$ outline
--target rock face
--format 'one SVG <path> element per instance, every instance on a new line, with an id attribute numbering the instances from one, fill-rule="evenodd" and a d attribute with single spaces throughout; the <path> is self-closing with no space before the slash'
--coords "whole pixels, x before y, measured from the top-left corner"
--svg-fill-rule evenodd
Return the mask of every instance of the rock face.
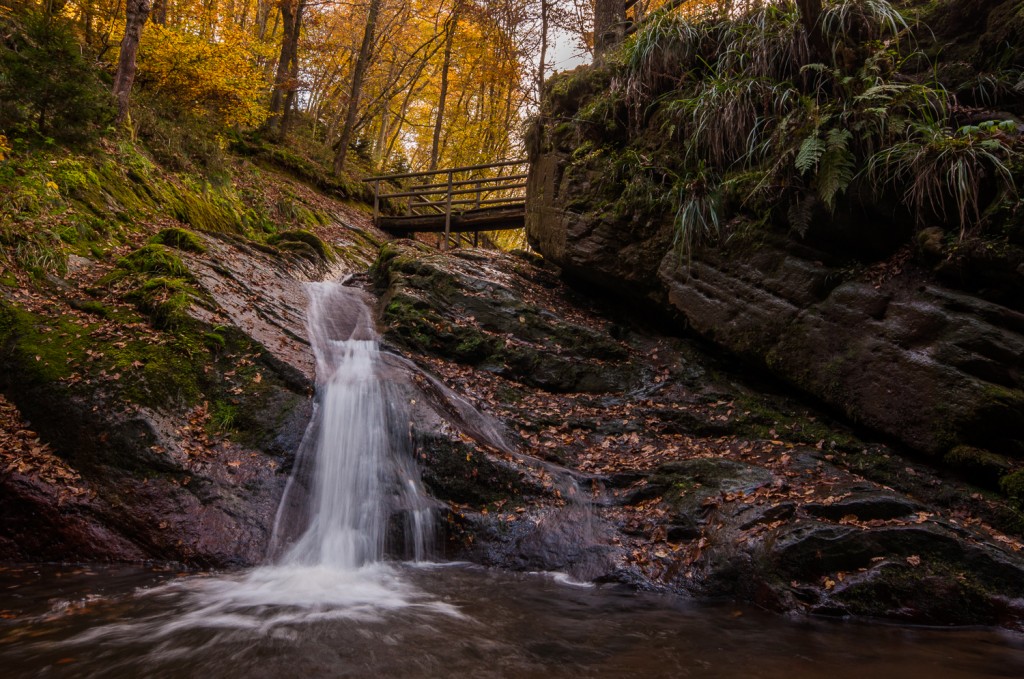
<path id="1" fill-rule="evenodd" d="M 620 214 L 621 208 L 610 209 L 607 177 L 615 161 L 573 152 L 576 144 L 588 149 L 587 126 L 571 134 L 563 130 L 575 107 L 586 108 L 590 91 L 566 101 L 554 97 L 552 121 L 538 126 L 527 196 L 527 232 L 531 245 L 568 277 L 630 302 L 651 306 L 744 360 L 769 371 L 861 424 L 925 453 L 941 457 L 959 444 L 971 445 L 995 455 L 1020 460 L 1024 457 L 1024 318 L 1019 294 L 1024 288 L 1024 266 L 1018 263 L 1019 248 L 1012 247 L 997 261 L 980 246 L 956 263 L 937 260 L 928 243 L 942 237 L 941 229 L 923 230 L 917 245 L 905 240 L 870 254 L 846 252 L 813 230 L 805 239 L 765 224 L 753 242 L 707 246 L 684 258 L 673 248 L 672 215 Z M 594 85 L 578 73 L 562 89 Z"/>
<path id="2" fill-rule="evenodd" d="M 459 253 L 449 258 L 422 248 L 415 249 L 410 242 L 405 246 L 387 246 L 375 266 L 375 281 L 382 294 L 383 319 L 390 329 L 388 337 L 402 346 L 489 370 L 533 386 L 564 392 L 601 392 L 624 387 L 636 378 L 636 369 L 621 346 L 604 334 L 527 302 L 521 291 L 508 285 L 513 280 L 506 272 L 494 268 L 488 257 Z M 545 272 L 535 269 L 534 276 L 543 277 Z M 554 278 L 547 273 L 549 286 Z"/>
<path id="3" fill-rule="evenodd" d="M 672 241 L 671 229 L 663 222 L 619 218 L 599 211 L 587 213 L 567 208 L 576 199 L 588 200 L 607 167 L 577 167 L 570 161 L 570 154 L 552 150 L 531 159 L 527 198 L 527 233 L 532 246 L 572 277 L 612 289 L 613 294 L 625 294 L 629 291 L 642 295 L 658 287 L 657 269 L 650 266 L 651 261 L 660 261 Z"/>
<path id="4" fill-rule="evenodd" d="M 387 245 L 374 269 L 386 339 L 500 426 L 499 437 L 455 423 L 460 437 L 430 435 L 445 428 L 423 420 L 417 451 L 427 488 L 448 507 L 445 523 L 449 556 L 520 570 L 562 571 L 578 578 L 702 596 L 729 596 L 777 609 L 832 615 L 862 615 L 933 624 L 1000 624 L 1019 628 L 1024 587 L 1024 544 L 990 525 L 990 520 L 1018 536 L 1024 521 L 1010 505 L 994 502 L 882 446 L 864 443 L 840 426 L 781 397 L 755 392 L 689 343 L 642 330 L 613 319 L 530 260 L 476 251 L 442 254 L 402 243 Z M 630 368 L 633 380 L 563 380 L 567 361 L 581 370 Z M 551 352 L 558 362 L 532 361 L 503 369 L 493 355 L 512 344 L 526 355 Z M 457 341 L 483 349 L 446 356 Z M 565 338 L 570 327 L 580 341 L 570 345 Z M 418 313 L 407 313 L 394 305 L 414 305 Z"/>
<path id="5" fill-rule="evenodd" d="M 627 48 L 618 60 L 560 75 L 549 82 L 529 139 L 531 166 L 527 198 L 527 232 L 531 245 L 569 277 L 636 304 L 645 303 L 758 368 L 766 369 L 861 424 L 919 451 L 958 463 L 952 450 L 961 444 L 978 448 L 993 474 L 1024 464 L 1024 210 L 1014 196 L 997 197 L 993 177 L 979 184 L 980 224 L 966 225 L 920 207 L 911 215 L 902 186 L 895 190 L 863 173 L 829 210 L 806 176 L 784 179 L 774 171 L 795 162 L 784 153 L 766 159 L 729 147 L 729 117 L 705 127 L 703 95 L 690 86 L 705 79 L 691 49 L 719 59 L 717 38 L 700 47 L 650 29 L 651 50 Z M 953 117 L 952 128 L 996 119 L 1013 122 L 1024 103 L 1018 90 L 999 97 L 976 85 L 986 78 L 1017 77 L 1024 15 L 1013 0 L 958 0 L 940 3 L 909 3 L 901 9 L 919 13 L 923 23 L 920 48 L 936 62 L 926 76 L 909 66 L 893 82 L 937 78 L 965 109 Z M 1016 167 L 1022 146 L 1019 134 L 1009 133 L 1006 158 Z M 752 126 L 748 143 L 760 138 L 754 127 L 774 128 L 767 118 Z M 746 101 L 751 116 L 775 116 Z M 836 68 L 861 68 L 845 58 Z"/>
<path id="6" fill-rule="evenodd" d="M 1021 514 L 915 464 L 780 396 L 753 390 L 687 341 L 636 328 L 570 289 L 550 270 L 529 258 L 480 251 L 438 253 L 406 241 L 385 245 L 369 276 L 351 280 L 376 286 L 385 345 L 383 373 L 395 400 L 409 404 L 411 449 L 443 522 L 445 556 L 514 569 L 564 572 L 576 578 L 700 596 L 731 596 L 780 610 L 876 616 L 915 622 L 1021 625 L 1024 570 Z M 236 240 L 203 236 L 203 250 L 181 254 L 203 300 L 189 312 L 202 325 L 177 327 L 178 345 L 143 321 L 129 305 L 110 301 L 105 324 L 91 319 L 98 307 L 22 292 L 4 298 L 0 316 L 3 341 L 0 411 L 0 558 L 23 560 L 171 560 L 204 567 L 250 564 L 263 558 L 277 503 L 310 413 L 312 378 L 304 345 L 302 280 L 340 273 L 309 251 L 290 257 Z M 403 537 L 396 521 L 390 541 L 399 554 Z M 973 460 L 980 455 L 965 447 L 958 454 Z"/>
<path id="7" fill-rule="evenodd" d="M 681 312 L 693 329 L 732 351 L 762 365 L 847 414 L 851 419 L 897 438 L 916 450 L 940 455 L 962 441 L 1012 456 L 1024 456 L 1024 381 L 1024 314 L 945 287 L 910 269 L 878 283 L 863 279 L 843 280 L 835 268 L 777 247 L 766 246 L 744 256 L 705 253 L 682 265 L 672 253 L 663 259 L 659 272 L 670 305 Z"/>
<path id="8" fill-rule="evenodd" d="M 195 235 L 199 244 L 178 253 L 198 297 L 171 333 L 162 333 L 118 299 L 89 300 L 97 265 L 83 259 L 77 263 L 82 275 L 40 292 L 0 289 L 0 390 L 6 397 L 6 431 L 13 431 L 24 450 L 5 450 L 0 474 L 0 558 L 18 560 L 170 560 L 200 567 L 251 564 L 263 560 L 277 504 L 311 411 L 314 369 L 305 331 L 306 296 L 301 282 L 346 271 L 317 257 L 258 247 L 238 237 Z"/>

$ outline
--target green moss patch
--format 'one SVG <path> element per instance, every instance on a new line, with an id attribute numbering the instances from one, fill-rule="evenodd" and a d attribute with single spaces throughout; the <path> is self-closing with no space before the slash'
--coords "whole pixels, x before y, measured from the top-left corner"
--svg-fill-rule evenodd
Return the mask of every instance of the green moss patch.
<path id="1" fill-rule="evenodd" d="M 119 260 L 115 271 L 107 277 L 107 281 L 115 280 L 129 274 L 148 274 L 192 280 L 192 276 L 182 259 L 170 249 L 163 245 L 154 243 L 142 247 Z"/>
<path id="2" fill-rule="evenodd" d="M 1011 465 L 1008 459 L 984 449 L 971 446 L 962 445 L 952 448 L 943 458 L 943 462 L 971 482 L 994 490 L 999 488 L 1000 479 L 1009 471 Z"/>
<path id="3" fill-rule="evenodd" d="M 100 282 L 121 293 L 124 299 L 134 303 L 138 309 L 149 316 L 154 326 L 161 329 L 179 328 L 190 321 L 189 310 L 194 303 L 211 304 L 210 300 L 195 286 L 195 279 L 182 259 L 169 247 L 156 243 L 150 243 L 118 260 L 116 268 Z"/>
<path id="4" fill-rule="evenodd" d="M 1016 503 L 1019 508 L 1024 509 L 1024 469 L 1022 469 L 1007 475 L 1002 478 L 999 483 L 1001 491 L 1004 493 Z"/>
<path id="5" fill-rule="evenodd" d="M 835 599 L 843 604 L 851 614 L 876 617 L 882 611 L 898 612 L 904 619 L 922 623 L 932 623 L 955 618 L 966 624 L 991 624 L 994 615 L 993 600 L 999 592 L 990 591 L 967 570 L 935 559 L 925 558 L 919 567 L 898 563 L 885 564 L 867 577 L 857 581 L 836 594 Z"/>
<path id="6" fill-rule="evenodd" d="M 273 235 L 267 239 L 268 243 L 284 250 L 291 250 L 296 251 L 307 256 L 311 255 L 313 259 L 318 259 L 324 262 L 333 262 L 336 258 L 333 248 L 329 246 L 321 239 L 311 232 L 304 230 L 290 230 Z"/>
<path id="7" fill-rule="evenodd" d="M 200 254 L 205 253 L 207 248 L 198 235 L 188 230 L 176 227 L 171 227 L 162 230 L 150 239 L 150 243 L 172 247 L 179 250 Z"/>

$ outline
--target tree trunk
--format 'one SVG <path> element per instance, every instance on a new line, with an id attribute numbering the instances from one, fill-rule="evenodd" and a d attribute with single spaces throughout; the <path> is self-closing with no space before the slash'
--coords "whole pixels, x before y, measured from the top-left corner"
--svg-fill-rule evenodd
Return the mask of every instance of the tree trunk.
<path id="1" fill-rule="evenodd" d="M 348 149 L 354 130 L 363 83 L 372 53 L 377 21 L 381 5 L 381 0 L 371 0 L 369 7 L 362 41 L 357 59 L 354 66 L 346 119 L 337 146 L 333 166 L 335 174 L 340 174 L 344 168 Z"/>
<path id="2" fill-rule="evenodd" d="M 300 0 L 297 6 L 293 29 L 291 56 L 291 62 L 289 67 L 287 88 L 280 120 L 280 128 L 278 132 L 279 139 L 283 141 L 286 137 L 294 120 L 297 107 L 296 97 L 299 83 L 299 62 L 298 45 L 301 35 L 301 26 L 304 9 L 306 4 L 305 0 Z"/>
<path id="3" fill-rule="evenodd" d="M 461 9 L 461 2 L 454 9 L 446 24 L 446 38 L 437 111 L 433 133 L 429 171 L 436 170 L 439 161 L 441 132 L 442 132 L 449 84 L 449 76 L 454 38 L 459 18 L 459 13 Z"/>
<path id="4" fill-rule="evenodd" d="M 548 44 L 549 20 L 550 0 L 541 0 L 540 8 L 541 10 L 541 37 L 539 61 L 538 74 L 538 101 L 542 100 L 546 71 L 546 63 Z"/>
<path id="5" fill-rule="evenodd" d="M 810 45 L 816 57 L 823 60 L 827 54 L 827 47 L 821 30 L 820 17 L 822 10 L 822 0 L 797 0 L 797 4 L 803 25 L 807 33 Z"/>
<path id="6" fill-rule="evenodd" d="M 127 0 L 126 7 L 126 23 L 125 32 L 121 43 L 118 67 L 114 79 L 113 92 L 118 105 L 117 123 L 122 122 L 128 116 L 130 94 L 136 73 L 137 65 L 137 54 L 143 27 L 151 10 L 151 0 Z"/>
<path id="7" fill-rule="evenodd" d="M 169 0 L 154 0 L 153 4 L 152 13 L 150 19 L 152 23 L 163 26 L 167 25 L 168 6 Z"/>
<path id="8" fill-rule="evenodd" d="M 267 25 L 270 15 L 271 4 L 270 0 L 257 0 L 256 22 L 257 30 L 257 38 L 262 42 L 265 38 L 267 29 Z"/>
<path id="9" fill-rule="evenodd" d="M 594 19 L 594 47 L 595 61 L 600 61 L 609 50 L 621 43 L 624 38 L 626 25 L 625 16 L 625 4 L 623 0 L 595 0 Z"/>
<path id="10" fill-rule="evenodd" d="M 285 132 L 283 121 L 285 114 L 286 100 L 296 85 L 292 77 L 293 72 L 297 73 L 297 56 L 298 42 L 301 30 L 301 18 L 305 0 L 285 0 L 280 7 L 282 16 L 283 30 L 280 54 L 277 67 L 274 85 L 269 106 L 269 116 L 264 128 L 270 135 L 282 139 Z"/>

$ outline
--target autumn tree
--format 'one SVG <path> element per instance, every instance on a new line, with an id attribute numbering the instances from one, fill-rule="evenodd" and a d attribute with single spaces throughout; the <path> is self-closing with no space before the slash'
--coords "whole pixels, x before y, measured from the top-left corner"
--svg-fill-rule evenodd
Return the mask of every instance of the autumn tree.
<path id="1" fill-rule="evenodd" d="M 445 24 L 444 58 L 441 70 L 439 95 L 432 139 L 429 170 L 436 170 L 439 157 L 441 132 L 442 132 L 449 85 L 449 77 L 451 65 L 453 44 L 459 21 L 459 17 L 463 4 L 461 0 L 457 0 L 455 5 Z"/>
<path id="2" fill-rule="evenodd" d="M 353 68 L 349 98 L 344 127 L 338 141 L 334 159 L 333 168 L 336 174 L 341 173 L 344 167 L 355 126 L 359 103 L 362 93 L 363 84 L 372 54 L 375 33 L 382 0 L 370 0 L 366 21 L 364 26 L 362 42 Z"/>
<path id="3" fill-rule="evenodd" d="M 307 0 L 283 0 L 280 5 L 282 32 L 281 45 L 274 84 L 269 106 L 270 115 L 267 122 L 267 130 L 281 140 L 286 136 L 291 118 L 290 114 L 298 84 L 299 70 L 299 58 L 298 49 L 302 26 L 302 19 Z"/>
<path id="4" fill-rule="evenodd" d="M 114 79 L 113 91 L 118 107 L 117 122 L 123 121 L 128 116 L 130 92 L 135 78 L 137 67 L 137 55 L 144 25 L 152 8 L 151 0 L 126 0 L 126 13 L 125 30 L 120 46 L 118 66 Z"/>

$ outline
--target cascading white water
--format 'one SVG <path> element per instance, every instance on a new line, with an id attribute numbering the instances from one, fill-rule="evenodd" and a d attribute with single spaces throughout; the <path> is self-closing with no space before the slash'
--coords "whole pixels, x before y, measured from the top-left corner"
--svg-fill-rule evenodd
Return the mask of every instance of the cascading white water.
<path id="1" fill-rule="evenodd" d="M 174 611 L 94 627 L 63 642 L 71 648 L 127 648 L 143 637 L 154 646 L 147 654 L 153 663 L 185 663 L 196 651 L 195 633 L 200 629 L 203 648 L 275 638 L 289 639 L 298 626 L 321 625 L 333 620 L 377 622 L 400 610 L 405 619 L 465 618 L 456 607 L 411 585 L 405 569 L 383 562 L 385 551 L 421 561 L 430 556 L 434 523 L 432 502 L 424 492 L 413 456 L 409 402 L 417 397 L 431 402 L 435 413 L 445 412 L 463 430 L 496 447 L 505 448 L 499 425 L 431 377 L 427 391 L 416 391 L 413 363 L 380 351 L 367 294 L 334 282 L 309 285 L 310 304 L 307 322 L 317 368 L 317 392 L 313 416 L 297 452 L 296 461 L 276 516 L 268 563 L 247 572 L 174 580 L 136 595 L 177 601 Z"/>
<path id="2" fill-rule="evenodd" d="M 429 556 L 433 530 L 432 510 L 412 458 L 409 413 L 406 405 L 409 395 L 401 389 L 402 376 L 382 361 L 371 313 L 364 292 L 335 283 L 310 283 L 309 334 L 316 359 L 318 392 L 314 413 L 296 456 L 296 463 L 276 517 L 269 563 L 242 574 L 175 581 L 145 593 L 154 596 L 185 596 L 181 612 L 175 615 L 107 625 L 82 633 L 67 643 L 125 642 L 140 636 L 160 640 L 197 628 L 215 630 L 222 642 L 248 632 L 335 619 L 375 620 L 388 611 L 411 610 L 420 614 L 462 616 L 453 606 L 432 599 L 409 584 L 398 570 L 381 561 L 390 536 L 397 552 L 397 532 L 404 537 L 404 555 L 420 561 Z M 153 653 L 161 658 L 186 657 L 193 649 L 168 643 Z"/>
<path id="3" fill-rule="evenodd" d="M 333 283 L 310 284 L 309 333 L 317 364 L 318 401 L 313 420 L 298 454 L 298 461 L 275 521 L 274 545 L 278 564 L 354 569 L 382 559 L 391 515 L 400 514 L 406 518 L 404 532 L 413 559 L 423 560 L 431 540 L 430 510 L 409 451 L 409 421 L 403 398 L 385 378 L 370 310 L 360 291 Z M 289 547 L 284 547 L 295 535 L 300 537 Z"/>

